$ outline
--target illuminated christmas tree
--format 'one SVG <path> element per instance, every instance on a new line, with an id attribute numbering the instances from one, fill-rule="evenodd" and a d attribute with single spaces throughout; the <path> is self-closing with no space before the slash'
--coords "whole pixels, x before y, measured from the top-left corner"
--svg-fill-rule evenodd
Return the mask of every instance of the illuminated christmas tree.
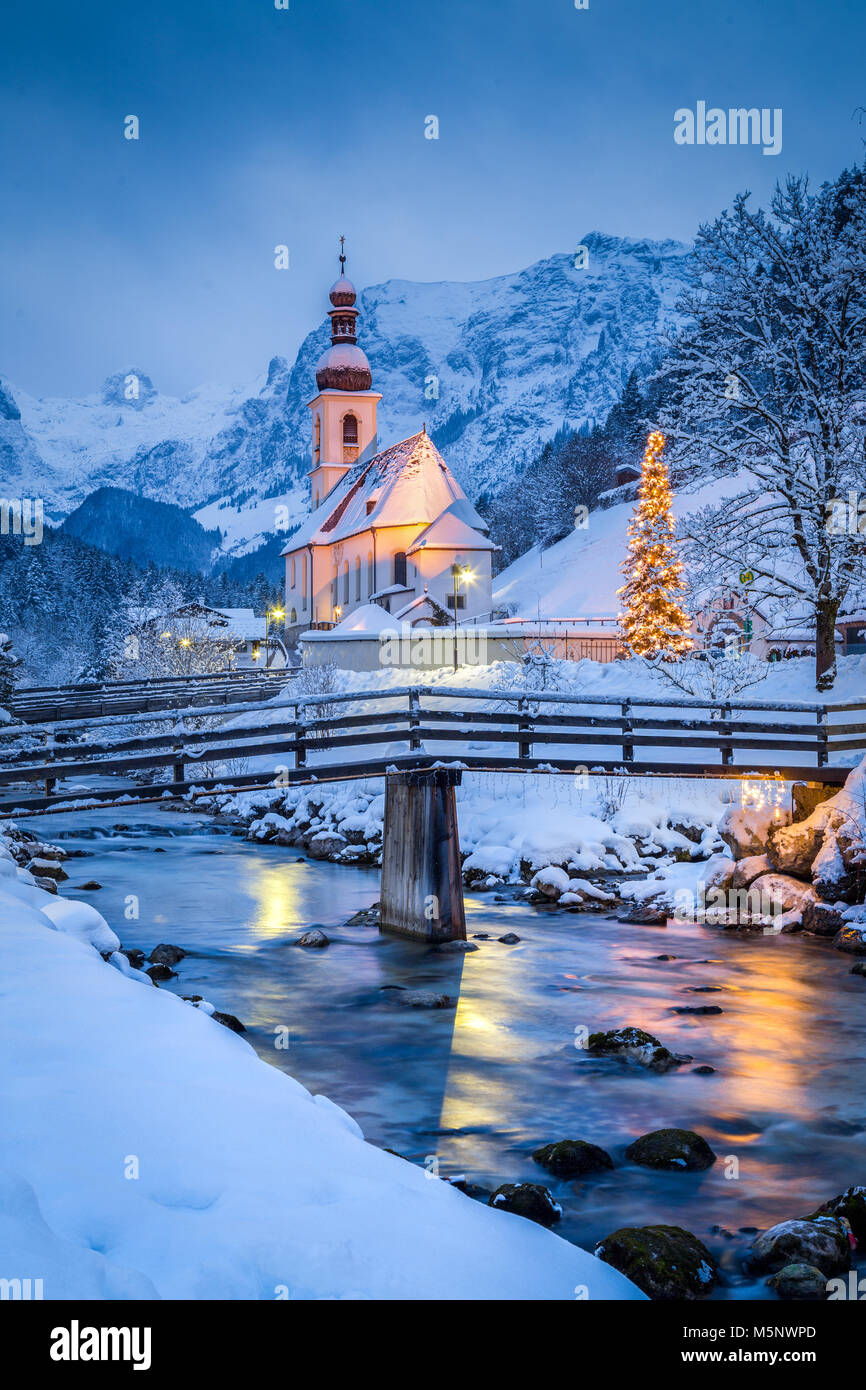
<path id="1" fill-rule="evenodd" d="M 620 622 L 627 647 L 635 655 L 654 657 L 661 654 L 674 658 L 689 650 L 693 644 L 688 634 L 690 619 L 678 602 L 686 588 L 675 546 L 671 488 L 667 466 L 662 460 L 664 436 L 657 431 L 649 435 L 643 462 L 638 504 L 628 528 L 629 542 L 627 558 L 621 567 L 628 581 L 618 592 L 622 596 L 623 606 Z"/>

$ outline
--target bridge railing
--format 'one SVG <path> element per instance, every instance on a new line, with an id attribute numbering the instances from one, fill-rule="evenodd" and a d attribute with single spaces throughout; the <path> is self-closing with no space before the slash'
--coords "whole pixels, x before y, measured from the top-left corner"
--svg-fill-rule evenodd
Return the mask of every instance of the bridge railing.
<path id="1" fill-rule="evenodd" d="M 57 781 L 91 777 L 133 778 L 128 795 L 145 794 L 137 783 L 170 768 L 171 781 L 156 783 L 149 795 L 222 785 L 239 787 L 380 774 L 390 766 L 416 766 L 448 759 L 466 766 L 535 771 L 613 770 L 650 774 L 741 775 L 752 771 L 794 779 L 844 780 L 851 754 L 866 752 L 866 703 L 808 704 L 609 696 L 564 696 L 558 693 L 414 686 L 385 690 L 315 695 L 293 700 L 290 693 L 261 720 L 248 719 L 262 707 L 254 702 L 232 706 L 230 722 L 224 705 L 177 707 L 160 713 L 158 730 L 150 713 L 59 721 L 43 731 L 33 727 L 0 730 L 0 787 L 26 788 L 43 783 L 45 804 L 72 793 L 57 790 Z M 195 727 L 213 715 L 224 720 L 218 727 Z M 97 797 L 117 797 L 118 789 L 108 786 Z M 858 713 L 864 723 L 843 718 Z"/>

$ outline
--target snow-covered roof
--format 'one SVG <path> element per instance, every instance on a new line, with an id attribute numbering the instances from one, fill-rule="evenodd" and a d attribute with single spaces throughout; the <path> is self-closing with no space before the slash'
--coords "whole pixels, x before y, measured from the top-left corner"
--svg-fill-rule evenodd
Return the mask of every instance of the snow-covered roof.
<path id="1" fill-rule="evenodd" d="M 483 550 L 492 551 L 498 548 L 485 536 L 459 516 L 450 506 L 426 528 L 415 540 L 406 553 L 410 555 L 421 549 L 472 550 Z"/>
<path id="2" fill-rule="evenodd" d="M 485 526 L 428 435 L 423 431 L 377 454 L 373 459 L 356 463 L 289 540 L 282 554 L 288 555 L 310 544 L 332 544 L 370 529 L 411 525 L 427 526 L 456 502 L 462 503 L 459 514 L 469 526 L 484 530 Z"/>
<path id="3" fill-rule="evenodd" d="M 300 641 L 331 641 L 349 638 L 376 637 L 384 631 L 393 632 L 395 619 L 377 604 L 367 603 L 356 609 L 332 629 L 324 630 L 311 630 L 301 634 Z"/>

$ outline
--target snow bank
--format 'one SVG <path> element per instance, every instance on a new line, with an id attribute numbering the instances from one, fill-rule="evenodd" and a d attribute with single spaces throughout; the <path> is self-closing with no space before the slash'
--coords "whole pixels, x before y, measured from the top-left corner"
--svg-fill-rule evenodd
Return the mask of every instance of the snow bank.
<path id="1" fill-rule="evenodd" d="M 243 1039 L 170 993 L 112 967 L 98 953 L 114 935 L 95 911 L 59 901 L 33 886 L 5 850 L 0 856 L 0 979 L 4 980 L 0 1032 L 4 1122 L 0 1148 L 0 1246 L 4 1278 L 42 1278 L 45 1298 L 574 1299 L 577 1286 L 585 1286 L 591 1299 L 641 1298 L 638 1289 L 608 1265 L 530 1221 L 483 1206 L 421 1169 L 364 1142 L 354 1121 L 328 1100 L 312 1095 L 282 1071 L 263 1063 Z"/>

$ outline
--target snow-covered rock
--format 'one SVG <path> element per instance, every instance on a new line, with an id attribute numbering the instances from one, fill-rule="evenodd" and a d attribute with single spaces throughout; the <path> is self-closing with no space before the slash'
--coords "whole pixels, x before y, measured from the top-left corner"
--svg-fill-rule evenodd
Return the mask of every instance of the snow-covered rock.
<path id="1" fill-rule="evenodd" d="M 781 830 L 790 820 L 790 812 L 769 805 L 762 807 L 747 807 L 731 805 L 719 825 L 719 833 L 737 860 L 766 854 L 771 831 L 775 829 Z"/>

